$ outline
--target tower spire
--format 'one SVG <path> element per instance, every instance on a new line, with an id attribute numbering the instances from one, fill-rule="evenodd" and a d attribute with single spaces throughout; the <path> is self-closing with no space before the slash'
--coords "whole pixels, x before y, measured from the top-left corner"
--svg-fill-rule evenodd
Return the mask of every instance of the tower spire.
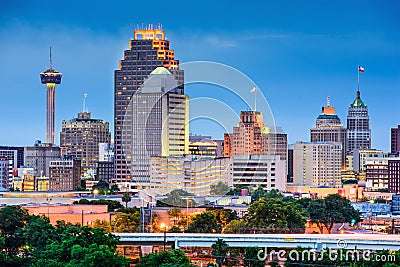
<path id="1" fill-rule="evenodd" d="M 86 102 L 87 94 L 85 91 L 84 95 L 83 104 L 83 112 L 87 112 L 88 110 L 87 109 Z"/>
<path id="2" fill-rule="evenodd" d="M 50 48 L 50 70 L 52 70 L 52 54 L 51 45 Z"/>

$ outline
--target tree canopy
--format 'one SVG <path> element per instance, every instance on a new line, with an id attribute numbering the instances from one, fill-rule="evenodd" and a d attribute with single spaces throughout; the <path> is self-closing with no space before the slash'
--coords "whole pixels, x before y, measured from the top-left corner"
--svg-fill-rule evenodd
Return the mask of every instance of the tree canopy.
<path id="1" fill-rule="evenodd" d="M 102 267 L 111 266 L 117 267 L 128 266 L 130 260 L 116 253 L 116 246 L 118 242 L 118 237 L 106 232 L 102 229 L 90 228 L 85 226 L 73 225 L 64 222 L 60 222 L 55 226 L 50 224 L 48 218 L 30 215 L 26 211 L 18 206 L 8 206 L 0 210 L 0 217 L 2 222 L 7 222 L 0 224 L 1 237 L 0 238 L 0 266 L 14 266 L 18 267 L 29 266 L 67 267 L 78 266 L 98 266 Z"/>
<path id="2" fill-rule="evenodd" d="M 321 234 L 323 231 L 324 226 L 330 234 L 331 234 L 334 223 L 343 223 L 350 222 L 354 219 L 357 223 L 360 219 L 360 213 L 352 207 L 349 200 L 337 194 L 332 194 L 323 199 L 316 199 L 311 201 L 308 206 L 307 210 L 310 216 L 311 221 L 317 224 Z"/>
<path id="3" fill-rule="evenodd" d="M 165 251 L 154 253 L 148 254 L 142 257 L 136 265 L 136 267 L 171 267 L 175 266 L 186 267 L 195 267 L 193 266 L 195 265 L 191 264 L 190 259 L 186 256 L 182 250 L 177 249 L 175 250 Z"/>
<path id="4" fill-rule="evenodd" d="M 217 221 L 217 220 L 212 212 L 202 212 L 204 213 L 197 214 L 193 217 L 190 223 L 186 232 L 193 233 L 220 233 L 222 229 L 221 223 L 220 225 Z"/>

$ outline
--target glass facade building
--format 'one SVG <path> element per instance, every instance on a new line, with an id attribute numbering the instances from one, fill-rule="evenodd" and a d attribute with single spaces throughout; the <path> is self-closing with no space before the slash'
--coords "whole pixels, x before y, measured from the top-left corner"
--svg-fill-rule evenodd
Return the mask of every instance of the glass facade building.
<path id="1" fill-rule="evenodd" d="M 166 40 L 164 31 L 160 29 L 153 29 L 149 26 L 147 29 L 134 31 L 134 38 L 129 41 L 129 48 L 124 51 L 124 58 L 120 61 L 119 68 L 114 74 L 114 118 L 115 162 L 115 173 L 113 183 L 128 182 L 132 180 L 131 168 L 132 164 L 131 154 L 133 149 L 131 140 L 123 140 L 123 136 L 132 136 L 134 130 L 132 122 L 132 109 L 128 109 L 133 96 L 143 84 L 144 80 L 148 77 L 151 72 L 158 67 L 164 67 L 170 71 L 174 76 L 183 94 L 183 70 L 179 70 L 179 61 L 174 58 L 174 51 L 170 49 L 170 42 Z"/>

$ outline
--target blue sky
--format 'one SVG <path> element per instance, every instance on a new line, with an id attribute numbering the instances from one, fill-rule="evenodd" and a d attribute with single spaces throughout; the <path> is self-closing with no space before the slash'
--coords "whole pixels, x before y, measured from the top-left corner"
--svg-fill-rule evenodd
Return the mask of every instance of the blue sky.
<path id="1" fill-rule="evenodd" d="M 115 3 L 108 1 L 16 1 L 2 0 L 0 4 L 0 79 L 2 115 L 0 119 L 0 145 L 30 145 L 37 139 L 45 140 L 45 87 L 40 84 L 39 73 L 48 67 L 48 47 L 53 46 L 54 67 L 63 73 L 63 80 L 56 93 L 57 103 L 56 116 L 58 133 L 63 119 L 72 119 L 82 108 L 82 96 L 85 90 L 88 94 L 87 102 L 93 117 L 113 121 L 113 72 L 117 67 L 137 24 L 162 23 L 176 56 L 182 63 L 197 60 L 220 62 L 231 66 L 246 74 L 259 86 L 269 103 L 277 124 L 287 132 L 291 143 L 297 140 L 308 141 L 310 128 L 326 102 L 326 97 L 330 96 L 340 118 L 345 123 L 348 105 L 353 101 L 357 87 L 357 65 L 363 65 L 366 71 L 361 76 L 361 96 L 370 109 L 373 148 L 388 150 L 390 146 L 390 128 L 400 124 L 400 19 L 397 13 L 400 8 L 400 1 L 258 1 L 254 2 L 216 1 L 150 1 L 130 1 Z M 205 134 L 210 133 L 216 138 L 222 138 L 222 130 L 214 125 L 209 125 L 196 122 L 190 127 L 193 133 Z M 203 90 L 197 86 L 187 87 L 190 97 L 214 92 L 209 86 Z"/>

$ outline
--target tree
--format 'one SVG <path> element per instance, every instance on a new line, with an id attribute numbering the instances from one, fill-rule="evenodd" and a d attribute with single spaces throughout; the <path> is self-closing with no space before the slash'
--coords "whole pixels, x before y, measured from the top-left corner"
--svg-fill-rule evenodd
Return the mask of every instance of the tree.
<path id="1" fill-rule="evenodd" d="M 103 180 L 100 180 L 97 184 L 92 187 L 93 189 L 93 193 L 96 189 L 98 192 L 98 194 L 103 194 L 101 195 L 107 194 L 107 191 L 108 193 L 110 189 L 109 187 L 109 183 Z"/>
<path id="2" fill-rule="evenodd" d="M 193 196 L 193 194 L 191 194 L 184 190 L 180 189 L 176 189 L 168 193 L 166 198 L 161 200 L 161 202 L 166 204 L 167 206 L 178 207 L 186 207 L 189 203 L 191 207 L 196 205 L 196 203 L 193 199 L 189 199 L 189 197 Z"/>
<path id="3" fill-rule="evenodd" d="M 248 187 L 243 185 L 238 184 L 233 187 L 235 188 L 230 189 L 230 191 L 226 194 L 229 195 L 241 195 L 242 191 L 242 189 L 248 189 L 246 190 L 250 189 Z"/>
<path id="4" fill-rule="evenodd" d="M 191 263 L 189 258 L 185 255 L 183 251 L 178 249 L 174 249 L 176 250 L 163 251 L 161 252 L 148 254 L 142 257 L 136 265 L 136 267 L 171 267 L 175 266 L 186 267 L 193 267 L 195 266 Z"/>
<path id="5" fill-rule="evenodd" d="M 22 229 L 25 225 L 26 221 L 29 216 L 27 210 L 23 209 L 19 206 L 6 206 L 0 210 L 0 229 L 1 235 L 4 239 L 4 248 L 6 253 L 10 255 L 14 255 L 18 252 L 20 247 L 24 244 L 24 240 L 21 234 Z"/>
<path id="6" fill-rule="evenodd" d="M 246 247 L 245 250 L 243 262 L 245 267 L 264 267 L 265 265 L 265 261 L 259 260 L 258 255 L 258 254 L 261 249 L 262 248 L 256 247 Z"/>
<path id="7" fill-rule="evenodd" d="M 334 223 L 342 223 L 351 222 L 351 220 L 355 220 L 357 223 L 360 219 L 359 212 L 354 209 L 351 205 L 349 200 L 337 194 L 332 194 L 323 199 L 316 199 L 311 201 L 309 205 L 307 210 L 310 215 L 310 218 L 313 223 L 316 223 L 319 228 L 321 233 L 323 232 L 323 226 L 329 231 L 327 232 L 331 234 Z"/>
<path id="8" fill-rule="evenodd" d="M 230 190 L 229 186 L 224 183 L 221 181 L 220 181 L 216 184 L 211 184 L 210 187 L 210 195 L 222 196 L 223 195 L 227 194 Z"/>
<path id="9" fill-rule="evenodd" d="M 229 251 L 229 247 L 226 242 L 222 239 L 218 238 L 216 242 L 211 246 L 212 252 L 212 254 L 211 252 L 212 257 L 216 259 L 216 262 L 219 267 L 222 267 L 223 264 L 228 255 Z"/>
<path id="10" fill-rule="evenodd" d="M 59 221 L 55 227 L 49 223 L 49 219 L 45 217 L 34 216 L 28 215 L 26 211 L 16 206 L 8 206 L 0 210 L 1 225 L 0 251 L 6 248 L 6 239 L 14 233 L 18 233 L 18 246 L 13 247 L 13 253 L 8 254 L 0 253 L 0 266 L 26 266 L 43 267 L 102 266 L 110 266 L 119 267 L 128 266 L 130 260 L 120 255 L 116 254 L 116 246 L 118 242 L 118 237 L 106 232 L 102 229 L 98 229 L 69 224 Z M 5 228 L 9 232 L 4 232 Z"/>
<path id="11" fill-rule="evenodd" d="M 232 220 L 227 224 L 223 230 L 223 233 L 230 234 L 241 234 L 248 233 L 248 229 L 247 224 L 244 220 Z"/>
<path id="12" fill-rule="evenodd" d="M 222 225 L 222 227 L 224 227 L 230 222 L 233 220 L 236 220 L 240 218 L 237 215 L 236 211 L 234 211 L 230 209 L 214 209 L 210 211 L 215 215 L 217 222 L 218 223 Z"/>
<path id="13" fill-rule="evenodd" d="M 273 198 L 262 198 L 255 202 L 248 208 L 248 212 L 245 216 L 247 227 L 252 228 L 256 231 L 263 233 L 304 233 L 305 229 L 305 225 L 304 212 L 301 206 L 292 202 L 284 202 L 281 200 Z"/>
<path id="14" fill-rule="evenodd" d="M 93 228 L 100 228 L 104 229 L 104 231 L 108 232 L 112 232 L 112 227 L 110 223 L 104 220 L 100 220 L 98 219 L 94 221 Z"/>
<path id="15" fill-rule="evenodd" d="M 130 202 L 132 199 L 129 193 L 128 192 L 124 193 L 124 194 L 122 198 L 122 201 L 125 202 L 126 206 L 125 205 L 126 209 L 129 201 Z"/>
<path id="16" fill-rule="evenodd" d="M 168 217 L 169 217 L 171 221 L 172 220 L 174 225 L 176 225 L 180 220 L 182 216 L 182 214 L 181 209 L 174 207 L 172 208 L 167 211 Z"/>
<path id="17" fill-rule="evenodd" d="M 263 189 L 260 185 L 257 189 L 252 192 L 251 191 L 252 200 L 255 201 L 259 200 L 261 198 L 266 196 L 266 193 L 264 189 Z"/>
<path id="18" fill-rule="evenodd" d="M 110 191 L 114 193 L 115 192 L 119 192 L 120 190 L 119 186 L 117 184 L 113 184 L 110 189 Z"/>
<path id="19" fill-rule="evenodd" d="M 168 230 L 169 233 L 181 233 L 181 231 L 180 227 L 179 227 L 175 225 L 170 228 Z"/>
<path id="20" fill-rule="evenodd" d="M 114 232 L 139 232 L 140 228 L 140 213 L 138 209 L 137 211 L 136 211 L 132 213 L 120 213 L 115 216 L 115 221 L 113 229 Z"/>
<path id="21" fill-rule="evenodd" d="M 221 231 L 221 225 L 217 223 L 217 221 L 213 213 L 211 212 L 204 212 L 194 216 L 186 232 L 193 233 L 220 233 Z"/>

